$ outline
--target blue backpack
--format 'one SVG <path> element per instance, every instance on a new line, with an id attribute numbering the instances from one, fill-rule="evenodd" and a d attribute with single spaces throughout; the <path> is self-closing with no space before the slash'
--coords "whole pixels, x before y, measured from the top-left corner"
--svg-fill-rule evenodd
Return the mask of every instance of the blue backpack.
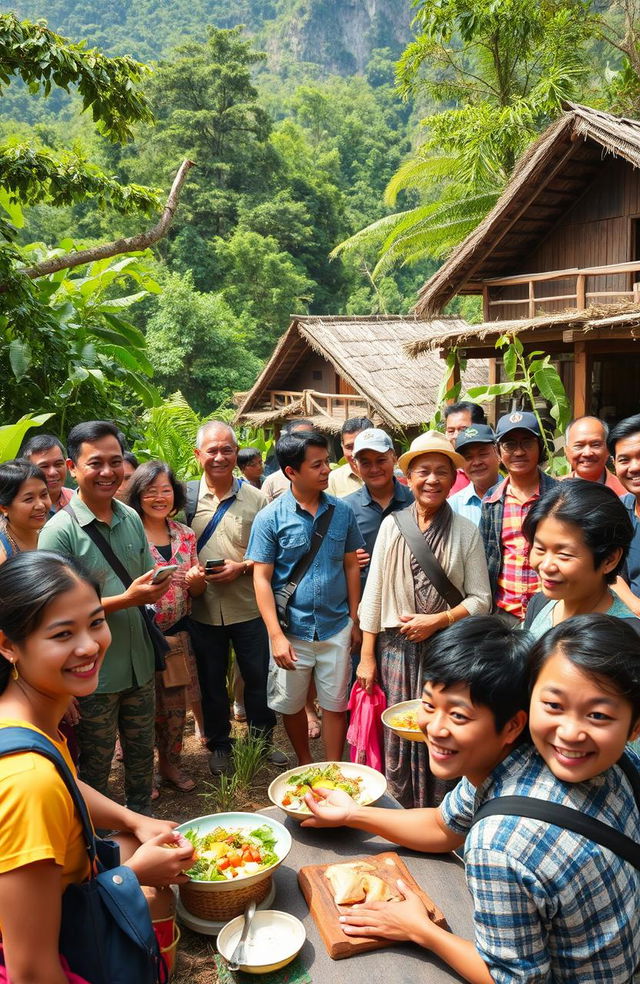
<path id="1" fill-rule="evenodd" d="M 0 729 L 0 757 L 25 752 L 41 754 L 55 765 L 71 796 L 82 825 L 92 875 L 87 882 L 69 885 L 63 893 L 59 951 L 66 959 L 72 971 L 92 984 L 167 984 L 168 974 L 154 932 L 146 899 L 132 870 L 119 864 L 119 847 L 115 842 L 95 837 L 86 806 L 71 771 L 53 743 L 43 735 L 24 727 L 10 726 Z"/>

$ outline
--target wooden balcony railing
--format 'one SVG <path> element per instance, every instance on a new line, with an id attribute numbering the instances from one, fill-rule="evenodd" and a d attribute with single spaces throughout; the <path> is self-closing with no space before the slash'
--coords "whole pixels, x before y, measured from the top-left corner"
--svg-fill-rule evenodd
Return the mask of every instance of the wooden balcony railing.
<path id="1" fill-rule="evenodd" d="M 487 279 L 483 281 L 483 293 L 485 318 L 490 319 L 490 309 L 499 307 L 527 305 L 527 317 L 534 318 L 537 306 L 560 301 L 573 302 L 578 311 L 588 308 L 588 302 L 602 298 L 623 298 L 640 304 L 640 282 L 633 282 L 631 290 L 618 289 L 614 290 L 587 290 L 587 278 L 598 278 L 617 275 L 633 274 L 640 270 L 640 260 L 625 263 L 594 267 L 568 269 Z M 575 280 L 575 292 L 540 296 L 536 296 L 535 290 L 536 284 L 557 280 Z M 528 285 L 528 296 L 524 298 L 500 299 L 491 299 L 491 288 L 508 287 Z"/>
<path id="2" fill-rule="evenodd" d="M 370 407 L 368 402 L 363 396 L 353 395 L 324 393 L 312 390 L 294 391 L 272 390 L 268 392 L 271 409 L 278 409 L 302 401 L 303 409 L 303 414 L 310 416 L 318 414 L 346 420 L 354 416 L 363 416 L 370 415 Z"/>

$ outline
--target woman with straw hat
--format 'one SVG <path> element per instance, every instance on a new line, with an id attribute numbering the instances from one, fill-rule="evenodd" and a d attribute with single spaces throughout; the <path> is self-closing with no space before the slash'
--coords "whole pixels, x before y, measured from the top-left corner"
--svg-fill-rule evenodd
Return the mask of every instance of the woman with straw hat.
<path id="1" fill-rule="evenodd" d="M 446 500 L 464 461 L 440 432 L 430 431 L 418 436 L 398 461 L 416 501 L 411 506 L 382 520 L 359 613 L 363 637 L 361 659 L 357 672 L 358 681 L 368 690 L 377 679 L 384 691 L 389 705 L 420 697 L 422 690 L 421 664 L 424 641 L 464 617 L 488 613 L 491 608 L 491 597 L 483 544 L 475 524 L 452 511 Z M 390 791 L 404 807 L 436 806 L 448 788 L 434 779 L 429 771 L 425 744 L 405 741 L 391 733 L 385 736 L 385 769 Z"/>

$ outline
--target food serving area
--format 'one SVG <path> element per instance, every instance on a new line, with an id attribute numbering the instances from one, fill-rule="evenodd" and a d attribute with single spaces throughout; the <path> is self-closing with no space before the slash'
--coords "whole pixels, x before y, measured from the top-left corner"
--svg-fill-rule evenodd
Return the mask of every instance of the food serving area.
<path id="1" fill-rule="evenodd" d="M 339 960 L 331 960 L 298 884 L 298 872 L 303 866 L 328 864 L 376 854 L 390 849 L 389 842 L 365 832 L 344 828 L 306 828 L 274 806 L 260 812 L 283 823 L 293 837 L 291 853 L 274 874 L 276 894 L 272 907 L 291 913 L 303 922 L 307 937 L 298 959 L 314 984 L 384 984 L 414 984 L 420 980 L 432 984 L 448 984 L 462 980 L 426 950 L 409 943 L 391 943 L 383 948 Z M 452 931 L 469 939 L 473 938 L 472 906 L 465 881 L 463 864 L 454 855 L 423 855 L 398 847 L 394 847 L 418 883 L 444 913 Z M 388 794 L 376 805 L 391 809 L 401 809 Z M 269 975 L 254 979 L 269 984 Z"/>

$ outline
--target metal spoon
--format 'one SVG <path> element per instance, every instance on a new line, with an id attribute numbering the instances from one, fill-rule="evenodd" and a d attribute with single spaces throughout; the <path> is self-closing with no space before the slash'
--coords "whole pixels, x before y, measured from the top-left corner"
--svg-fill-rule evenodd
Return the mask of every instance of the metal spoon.
<path id="1" fill-rule="evenodd" d="M 251 901 L 246 908 L 244 915 L 244 923 L 241 936 L 228 963 L 228 967 L 230 971 L 238 971 L 243 962 L 245 943 L 249 933 L 250 925 L 256 911 L 256 905 L 255 901 Z"/>

